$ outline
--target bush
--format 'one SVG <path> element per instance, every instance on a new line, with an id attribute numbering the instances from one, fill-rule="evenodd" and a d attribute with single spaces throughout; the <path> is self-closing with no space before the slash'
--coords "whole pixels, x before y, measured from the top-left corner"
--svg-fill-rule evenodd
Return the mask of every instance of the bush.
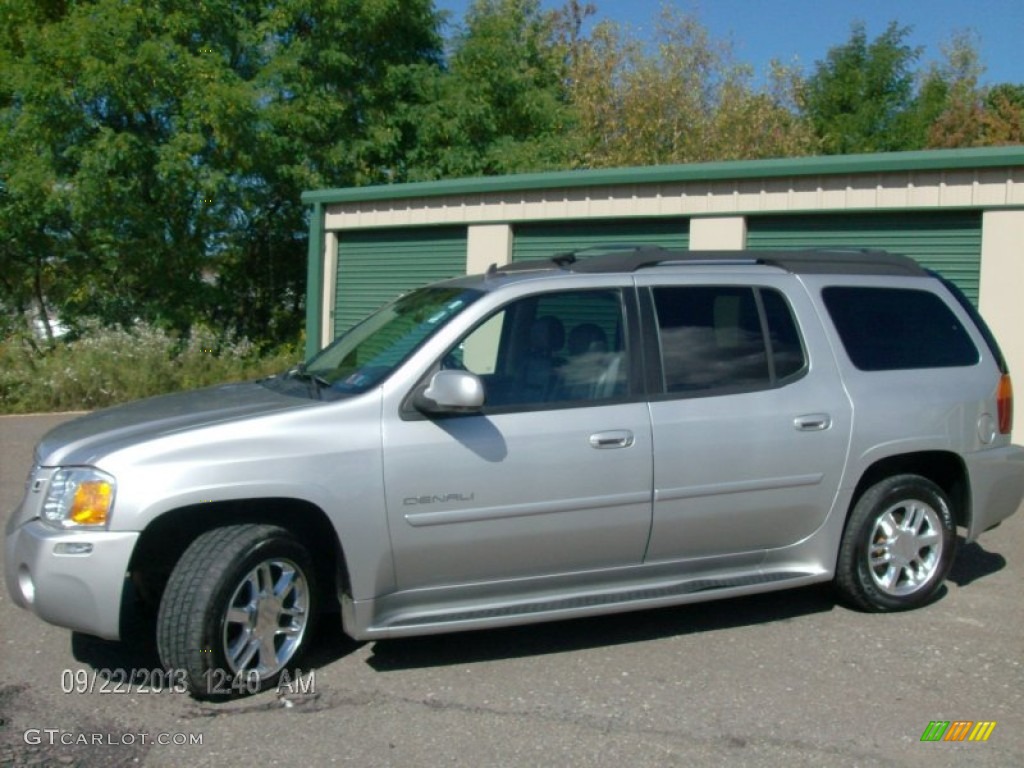
<path id="1" fill-rule="evenodd" d="M 206 327 L 194 327 L 186 337 L 179 338 L 147 325 L 139 324 L 130 330 L 89 325 L 72 340 L 58 340 L 51 349 L 25 336 L 15 336 L 0 342 L 0 413 L 21 413 L 72 410 L 89 410 L 150 396 L 222 383 L 256 378 L 285 370 L 302 358 L 297 345 L 263 353 L 246 339 L 218 334 Z"/>

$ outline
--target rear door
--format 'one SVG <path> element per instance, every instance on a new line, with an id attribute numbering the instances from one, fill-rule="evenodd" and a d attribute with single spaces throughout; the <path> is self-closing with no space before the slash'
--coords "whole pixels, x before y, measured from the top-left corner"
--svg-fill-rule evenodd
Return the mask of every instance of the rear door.
<path id="1" fill-rule="evenodd" d="M 647 558 L 651 561 L 721 556 L 784 547 L 810 536 L 823 522 L 835 501 L 850 437 L 851 408 L 840 381 L 831 351 L 818 322 L 799 328 L 794 317 L 816 318 L 808 296 L 790 276 L 769 276 L 755 281 L 728 276 L 719 281 L 658 278 L 657 285 L 647 276 L 638 279 L 649 287 L 645 303 L 659 342 L 660 362 L 656 385 L 661 392 L 652 398 L 655 497 L 651 540 Z"/>

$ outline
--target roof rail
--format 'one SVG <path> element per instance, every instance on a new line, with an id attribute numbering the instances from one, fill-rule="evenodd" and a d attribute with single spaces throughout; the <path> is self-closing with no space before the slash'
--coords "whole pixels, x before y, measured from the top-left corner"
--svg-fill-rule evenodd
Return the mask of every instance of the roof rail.
<path id="1" fill-rule="evenodd" d="M 650 267 L 672 265 L 769 265 L 797 274 L 859 274 L 927 276 L 928 272 L 910 257 L 881 250 L 847 249 L 821 249 L 706 251 L 670 249 L 649 245 L 632 246 L 612 245 L 555 254 L 550 258 L 516 262 L 495 269 L 488 274 L 508 274 L 522 271 L 559 269 L 575 273 L 600 273 L 633 272 Z"/>

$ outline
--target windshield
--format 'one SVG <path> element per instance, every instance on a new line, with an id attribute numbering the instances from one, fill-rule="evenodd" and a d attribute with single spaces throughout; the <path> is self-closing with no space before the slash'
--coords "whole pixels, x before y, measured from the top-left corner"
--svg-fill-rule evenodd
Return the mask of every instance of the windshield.
<path id="1" fill-rule="evenodd" d="M 426 340 L 480 296 L 481 292 L 452 287 L 430 287 L 416 290 L 399 298 L 376 312 L 351 329 L 304 365 L 290 372 L 287 376 L 308 380 L 323 399 L 362 393 L 381 382 Z"/>

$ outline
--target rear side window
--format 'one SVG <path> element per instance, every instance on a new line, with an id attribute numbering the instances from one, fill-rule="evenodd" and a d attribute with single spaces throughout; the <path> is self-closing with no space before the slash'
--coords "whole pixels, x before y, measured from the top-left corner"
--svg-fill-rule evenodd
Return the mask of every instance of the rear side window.
<path id="1" fill-rule="evenodd" d="M 797 328 L 786 300 L 777 291 L 741 286 L 674 286 L 656 288 L 652 290 L 658 324 L 665 392 L 682 394 L 717 394 L 721 392 L 769 388 L 802 372 L 805 367 L 805 357 Z"/>
<path id="2" fill-rule="evenodd" d="M 968 366 L 979 362 L 979 353 L 965 329 L 947 305 L 935 294 L 923 290 L 833 286 L 823 289 L 824 302 L 849 357 L 858 369 L 866 371 L 900 370 Z"/>

